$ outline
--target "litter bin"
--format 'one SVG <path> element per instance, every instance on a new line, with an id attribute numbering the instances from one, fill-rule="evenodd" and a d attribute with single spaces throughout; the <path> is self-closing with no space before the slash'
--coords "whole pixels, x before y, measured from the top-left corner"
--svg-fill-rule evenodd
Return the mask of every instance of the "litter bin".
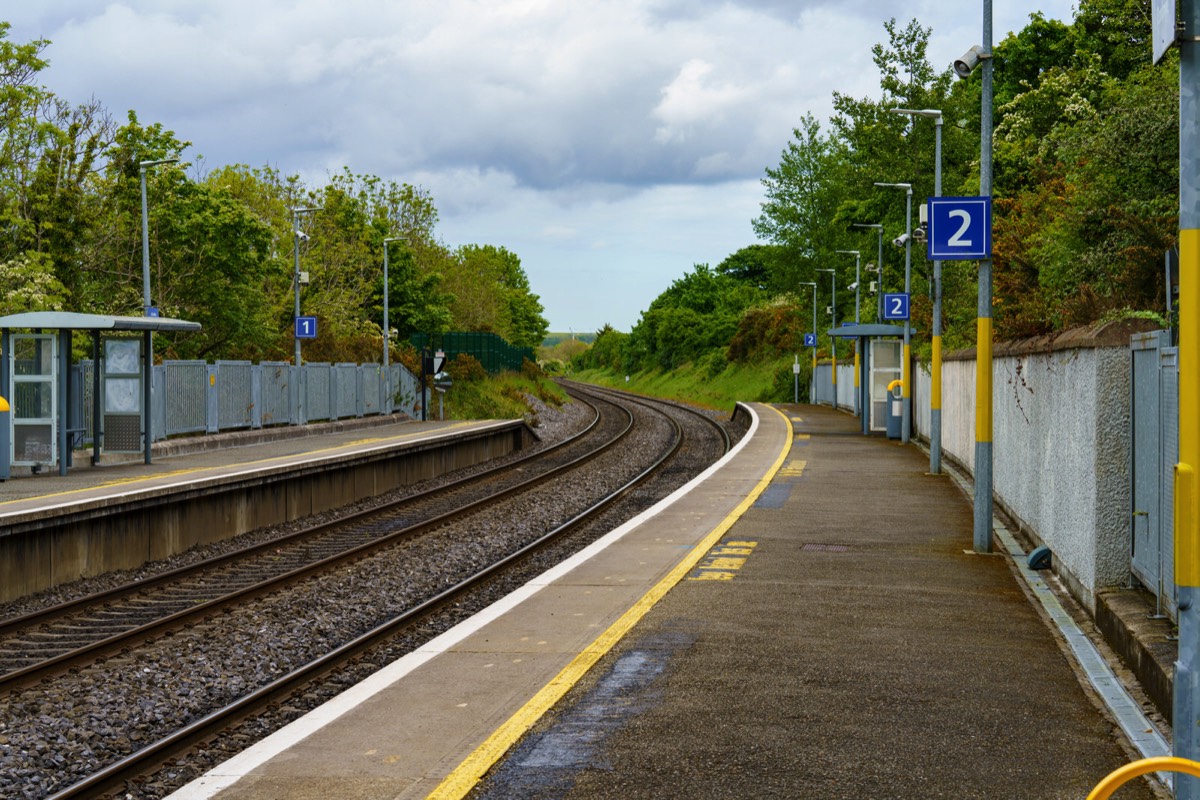
<path id="1" fill-rule="evenodd" d="M 902 380 L 895 380 L 888 384 L 887 390 L 888 396 L 885 400 L 885 425 L 887 439 L 901 439 L 902 430 L 903 409 L 902 402 L 902 391 L 903 385 Z"/>

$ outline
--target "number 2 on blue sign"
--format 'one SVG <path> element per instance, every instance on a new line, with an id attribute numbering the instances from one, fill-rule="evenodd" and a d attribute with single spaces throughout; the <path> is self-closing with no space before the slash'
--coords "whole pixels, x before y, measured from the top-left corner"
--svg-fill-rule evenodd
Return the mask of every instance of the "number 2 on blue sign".
<path id="1" fill-rule="evenodd" d="M 898 293 L 896 294 L 885 294 L 883 298 L 884 304 L 884 319 L 889 320 L 909 320 L 909 295 L 905 293 Z"/>

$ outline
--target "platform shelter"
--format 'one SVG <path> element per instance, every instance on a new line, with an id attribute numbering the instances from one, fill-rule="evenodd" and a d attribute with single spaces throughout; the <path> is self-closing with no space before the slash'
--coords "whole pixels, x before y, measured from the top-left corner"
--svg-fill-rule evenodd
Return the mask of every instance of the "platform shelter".
<path id="1" fill-rule="evenodd" d="M 152 335 L 155 331 L 201 331 L 200 323 L 169 318 L 98 315 L 71 312 L 45 311 L 0 316 L 0 398 L 4 398 L 11 410 L 0 413 L 0 480 L 9 478 L 12 466 L 27 466 L 36 470 L 57 465 L 60 476 L 66 474 L 77 431 L 70 428 L 68 411 L 72 402 L 70 375 L 73 332 L 91 331 L 96 368 L 93 372 L 92 392 L 94 433 L 92 463 L 99 463 L 102 446 L 112 452 L 144 452 L 145 463 L 151 463 L 152 421 L 150 393 L 153 360 Z"/>
<path id="2" fill-rule="evenodd" d="M 884 324 L 848 324 L 828 330 L 829 335 L 857 340 L 859 353 L 858 400 L 862 434 L 869 435 L 873 432 L 883 432 L 886 428 L 885 416 L 888 385 L 893 381 L 901 378 L 904 327 Z"/>

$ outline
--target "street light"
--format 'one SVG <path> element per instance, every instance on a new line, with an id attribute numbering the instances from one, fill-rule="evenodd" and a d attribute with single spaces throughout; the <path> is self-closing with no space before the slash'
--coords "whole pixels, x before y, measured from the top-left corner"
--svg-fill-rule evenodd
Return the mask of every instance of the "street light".
<path id="1" fill-rule="evenodd" d="M 878 236 L 878 252 L 876 264 L 876 268 L 878 273 L 877 296 L 877 322 L 882 322 L 883 316 L 883 302 L 882 298 L 883 290 L 882 284 L 883 272 L 883 225 L 880 223 L 852 223 L 852 227 L 858 227 L 876 229 Z"/>
<path id="2" fill-rule="evenodd" d="M 804 285 L 811 286 L 813 294 L 813 319 L 812 330 L 814 338 L 818 336 L 817 319 L 817 286 L 816 282 L 802 282 L 798 285 Z M 815 374 L 817 358 L 817 349 L 814 343 L 812 351 L 812 373 L 815 381 Z"/>
<path id="3" fill-rule="evenodd" d="M 146 169 L 157 166 L 177 162 L 178 158 L 139 161 L 139 174 L 141 197 L 142 235 L 143 314 L 146 318 L 152 315 L 150 287 L 150 279 L 146 177 Z M 145 432 L 143 444 L 145 464 L 150 464 L 152 457 L 153 428 L 152 397 L 153 331 L 147 330 L 144 335 L 146 373 L 143 377 L 143 412 Z"/>
<path id="4" fill-rule="evenodd" d="M 861 417 L 864 406 L 862 402 L 861 395 L 860 370 L 860 359 L 859 346 L 860 338 L 855 337 L 854 363 L 855 413 Z M 856 264 L 855 271 L 855 281 L 852 287 L 855 292 L 855 324 L 860 324 L 860 287 L 861 281 L 860 258 L 860 250 L 836 250 L 837 253 L 854 255 Z"/>
<path id="5" fill-rule="evenodd" d="M 909 443 L 911 423 L 911 380 L 910 376 L 911 346 L 911 319 L 905 320 L 903 344 L 902 375 L 902 422 L 901 441 L 905 444 Z M 912 204 L 912 183 L 885 183 L 877 182 L 873 185 L 880 187 L 905 189 L 906 195 L 906 232 L 903 238 L 903 244 L 905 248 L 905 294 L 911 296 L 911 266 L 912 222 L 911 218 Z"/>
<path id="6" fill-rule="evenodd" d="M 407 237 L 393 237 L 383 239 L 384 262 L 383 269 L 383 361 L 385 396 L 385 412 L 390 413 L 391 409 L 392 396 L 390 386 L 389 347 L 390 332 L 389 321 L 389 249 L 388 245 L 393 242 L 408 242 Z"/>
<path id="7" fill-rule="evenodd" d="M 832 372 L 831 382 L 833 390 L 833 408 L 837 409 L 837 371 L 836 348 L 836 338 L 832 332 L 836 325 L 836 271 L 833 269 L 817 269 L 818 272 L 828 272 L 831 276 L 831 304 L 830 308 L 831 324 L 830 342 L 831 346 Z"/>
<path id="8" fill-rule="evenodd" d="M 319 207 L 291 208 L 293 219 L 294 255 L 294 274 L 293 278 L 294 294 L 294 326 L 300 315 L 301 311 L 300 300 L 300 240 L 308 240 L 309 236 L 301 231 L 299 225 L 299 215 L 319 211 Z M 295 335 L 294 354 L 294 364 L 298 369 L 301 365 L 301 339 Z"/>
<path id="9" fill-rule="evenodd" d="M 933 308 L 930 407 L 931 411 L 930 428 L 930 474 L 940 474 L 941 444 L 942 356 L 941 352 L 942 326 L 942 283 L 941 260 L 933 260 L 934 297 Z M 929 109 L 916 110 L 898 108 L 890 109 L 891 113 L 930 118 L 935 122 L 935 176 L 934 197 L 941 197 L 942 140 L 943 118 L 941 110 Z"/>
<path id="10" fill-rule="evenodd" d="M 151 167 L 178 162 L 178 158 L 165 158 L 167 159 L 149 160 L 139 162 L 139 173 L 141 196 L 142 235 L 143 299 L 143 316 L 151 316 L 150 267 L 149 262 L 146 170 Z"/>

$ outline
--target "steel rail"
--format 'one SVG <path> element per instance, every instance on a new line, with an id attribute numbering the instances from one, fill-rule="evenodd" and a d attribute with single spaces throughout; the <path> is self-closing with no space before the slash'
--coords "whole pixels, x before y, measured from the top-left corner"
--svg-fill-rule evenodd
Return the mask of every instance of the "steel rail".
<path id="1" fill-rule="evenodd" d="M 198 622 L 223 608 L 277 591 L 288 585 L 362 558 L 393 545 L 401 539 L 408 539 L 558 477 L 577 468 L 615 446 L 631 432 L 634 424 L 633 417 L 626 409 L 621 409 L 626 415 L 625 425 L 618 435 L 587 452 L 546 472 L 534 476 L 435 516 L 393 531 L 383 536 L 221 595 L 209 600 L 9 672 L 0 676 L 0 692 L 7 692 L 39 682 L 55 674 L 124 650 L 174 628 Z M 318 527 L 345 527 L 385 513 L 386 507 L 357 513 Z"/>
<path id="2" fill-rule="evenodd" d="M 369 650 L 490 578 L 500 571 L 539 550 L 598 514 L 663 467 L 682 447 L 684 435 L 682 426 L 668 415 L 664 414 L 675 431 L 672 444 L 651 466 L 574 517 L 462 581 L 332 650 L 328 653 L 178 730 L 99 770 L 88 777 L 50 796 L 47 800 L 68 800 L 110 790 L 158 768 L 195 745 L 206 741 L 282 698 L 292 695 L 364 652 Z M 648 403 L 626 398 L 630 402 L 644 405 Z"/>

